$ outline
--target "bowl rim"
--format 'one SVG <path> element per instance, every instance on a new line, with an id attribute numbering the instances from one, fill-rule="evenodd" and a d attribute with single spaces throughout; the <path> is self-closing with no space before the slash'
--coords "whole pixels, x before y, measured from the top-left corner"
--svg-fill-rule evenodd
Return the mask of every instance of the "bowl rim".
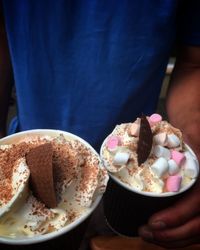
<path id="1" fill-rule="evenodd" d="M 91 207 L 78 218 L 76 220 L 60 229 L 46 234 L 27 237 L 13 238 L 4 236 L 0 236 L 0 243 L 12 245 L 22 245 L 35 244 L 50 240 L 51 240 L 69 232 L 78 226 L 82 223 L 91 215 L 98 205 L 102 199 L 103 193 L 99 193 L 96 197 L 91 206 Z M 99 167 L 104 167 L 100 165 L 102 164 L 102 163 L 99 155 L 93 147 L 86 141 L 80 137 L 69 132 L 60 130 L 52 129 L 30 129 L 32 130 L 28 130 L 9 135 L 0 139 L 0 145 L 4 144 L 7 141 L 11 143 L 12 139 L 15 138 L 22 138 L 27 136 L 31 134 L 38 135 L 55 136 L 56 138 L 56 135 L 62 134 L 67 137 L 78 140 L 95 153 L 98 157 L 100 161 Z"/>
<path id="2" fill-rule="evenodd" d="M 123 182 L 109 171 L 106 167 L 106 164 L 104 163 L 103 156 L 103 149 L 107 140 L 107 139 L 110 135 L 106 137 L 103 142 L 100 149 L 100 157 L 102 161 L 104 166 L 107 170 L 110 178 L 118 184 L 127 190 L 131 192 L 136 193 L 140 195 L 151 197 L 155 197 L 162 198 L 175 196 L 180 194 L 188 190 L 194 185 L 198 178 L 198 177 L 192 179 L 189 184 L 185 186 L 178 192 L 169 192 L 159 193 L 153 192 L 141 191 L 133 187 L 132 187 L 124 182 Z M 194 152 L 188 144 L 184 143 L 184 145 L 189 152 L 193 155 L 195 159 L 198 163 L 198 176 L 199 174 L 199 163 L 197 158 Z"/>

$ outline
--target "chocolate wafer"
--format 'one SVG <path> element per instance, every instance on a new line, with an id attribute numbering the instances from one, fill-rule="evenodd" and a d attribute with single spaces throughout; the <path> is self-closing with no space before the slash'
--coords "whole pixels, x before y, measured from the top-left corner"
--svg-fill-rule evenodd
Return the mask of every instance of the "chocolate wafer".
<path id="1" fill-rule="evenodd" d="M 146 161 L 151 151 L 153 139 L 153 136 L 150 125 L 146 117 L 147 116 L 142 115 L 140 124 L 140 128 L 138 144 L 137 150 L 138 164 L 139 166 Z"/>
<path id="2" fill-rule="evenodd" d="M 57 204 L 53 178 L 53 172 L 52 163 L 53 149 L 51 143 L 46 143 L 32 149 L 27 153 L 26 158 L 27 164 L 30 169 L 30 180 L 32 188 L 33 194 L 42 202 L 48 207 L 51 208 L 56 207 Z"/>

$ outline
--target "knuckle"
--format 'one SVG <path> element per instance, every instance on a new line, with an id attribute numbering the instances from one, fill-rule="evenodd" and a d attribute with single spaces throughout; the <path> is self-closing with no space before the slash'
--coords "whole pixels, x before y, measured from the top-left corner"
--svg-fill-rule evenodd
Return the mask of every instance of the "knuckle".
<path id="1" fill-rule="evenodd" d="M 158 231 L 160 232 L 155 232 L 154 237 L 155 239 L 163 242 L 170 242 L 172 239 L 171 235 L 167 232 L 169 231 Z"/>

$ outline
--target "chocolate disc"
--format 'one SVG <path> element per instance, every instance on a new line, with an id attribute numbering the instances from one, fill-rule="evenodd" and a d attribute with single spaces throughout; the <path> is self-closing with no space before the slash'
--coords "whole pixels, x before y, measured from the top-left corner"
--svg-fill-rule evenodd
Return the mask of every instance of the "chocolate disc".
<path id="1" fill-rule="evenodd" d="M 36 197 L 48 207 L 51 208 L 56 207 L 57 203 L 56 200 L 56 196 L 54 187 L 53 176 L 52 162 L 53 150 L 52 146 L 50 143 L 46 143 L 32 149 L 30 151 L 26 156 L 26 160 L 27 164 L 30 169 L 30 180 L 33 193 Z"/>
<path id="2" fill-rule="evenodd" d="M 139 139 L 137 149 L 137 156 L 138 164 L 139 166 L 146 161 L 151 151 L 153 139 L 153 136 L 150 125 L 146 117 L 147 116 L 142 115 L 141 120 L 140 126 Z"/>

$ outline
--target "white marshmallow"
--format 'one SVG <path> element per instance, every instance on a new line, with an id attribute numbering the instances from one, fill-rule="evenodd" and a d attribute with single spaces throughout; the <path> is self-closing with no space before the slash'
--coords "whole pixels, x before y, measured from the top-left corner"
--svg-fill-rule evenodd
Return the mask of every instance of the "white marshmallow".
<path id="1" fill-rule="evenodd" d="M 169 160 L 171 156 L 170 151 L 166 148 L 162 146 L 158 145 L 157 144 L 154 148 L 154 154 L 157 158 L 162 157 L 167 158 L 165 159 Z"/>
<path id="2" fill-rule="evenodd" d="M 139 174 L 136 174 L 133 178 L 132 182 L 135 184 L 133 186 L 137 187 L 135 188 L 141 191 L 142 190 L 144 190 L 145 182 L 144 182 Z"/>
<path id="3" fill-rule="evenodd" d="M 130 156 L 129 153 L 125 152 L 117 152 L 114 157 L 113 162 L 114 165 L 125 165 L 128 161 Z"/>
<path id="4" fill-rule="evenodd" d="M 183 165 L 183 167 L 185 175 L 191 178 L 196 178 L 198 175 L 198 162 L 193 158 L 186 158 L 186 160 Z"/>
<path id="5" fill-rule="evenodd" d="M 164 146 L 166 143 L 167 138 L 167 134 L 165 133 L 158 133 L 160 134 L 156 134 L 153 138 L 154 143 L 159 145 Z"/>
<path id="6" fill-rule="evenodd" d="M 167 146 L 170 148 L 174 148 L 179 146 L 180 144 L 180 139 L 174 134 L 170 134 L 168 135 L 167 136 Z"/>
<path id="7" fill-rule="evenodd" d="M 152 171 L 159 177 L 163 176 L 168 170 L 168 163 L 166 159 L 162 157 L 161 157 L 155 161 L 151 167 Z"/>
<path id="8" fill-rule="evenodd" d="M 172 159 L 171 159 L 168 161 L 169 169 L 168 171 L 170 175 L 176 175 L 174 174 L 178 173 L 179 169 L 179 167 L 176 162 Z"/>

